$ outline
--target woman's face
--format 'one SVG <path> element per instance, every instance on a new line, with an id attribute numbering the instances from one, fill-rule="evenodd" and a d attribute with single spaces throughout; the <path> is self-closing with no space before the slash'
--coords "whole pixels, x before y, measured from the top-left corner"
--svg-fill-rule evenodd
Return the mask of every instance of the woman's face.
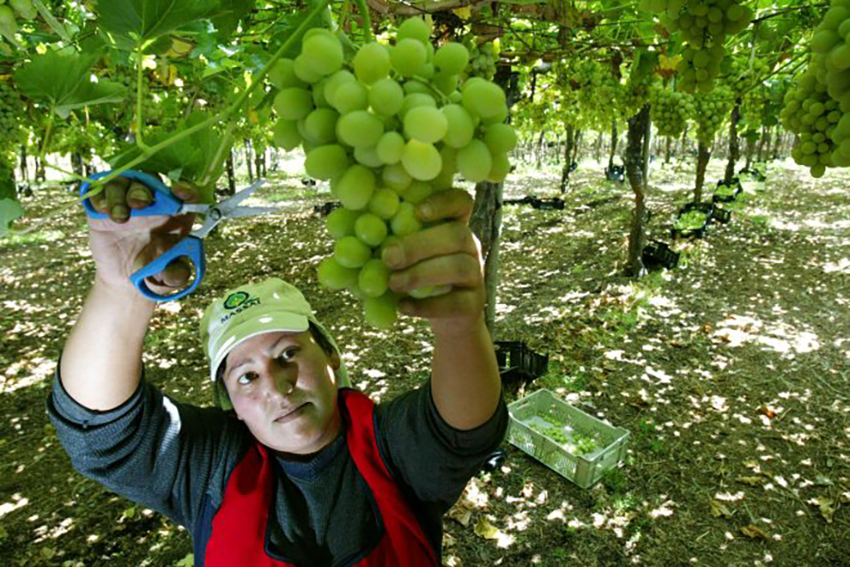
<path id="1" fill-rule="evenodd" d="M 225 385 L 237 416 L 244 422 L 259 441 L 270 448 L 291 457 L 312 455 L 328 445 L 337 437 L 341 426 L 341 418 L 337 404 L 337 391 L 333 371 L 341 366 L 337 355 L 328 356 L 316 342 L 309 331 L 299 332 L 271 332 L 255 336 L 238 345 L 228 354 L 224 375 Z"/>

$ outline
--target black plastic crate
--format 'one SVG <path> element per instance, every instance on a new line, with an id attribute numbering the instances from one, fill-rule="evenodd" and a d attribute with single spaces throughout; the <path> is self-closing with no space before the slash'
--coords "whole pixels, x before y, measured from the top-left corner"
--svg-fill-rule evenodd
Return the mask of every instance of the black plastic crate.
<path id="1" fill-rule="evenodd" d="M 716 222 L 720 224 L 727 224 L 731 221 L 732 211 L 730 210 L 715 206 L 712 217 L 712 222 Z"/>
<path id="2" fill-rule="evenodd" d="M 527 196 L 522 198 L 516 199 L 504 199 L 503 202 L 504 205 L 532 205 L 538 199 L 533 196 Z"/>
<path id="3" fill-rule="evenodd" d="M 605 175 L 607 180 L 622 183 L 625 181 L 625 166 L 612 166 L 611 168 L 605 167 Z"/>
<path id="4" fill-rule="evenodd" d="M 546 373 L 548 366 L 548 355 L 543 355 L 533 352 L 524 342 L 512 341 L 497 341 L 495 345 L 500 374 L 503 380 L 511 380 L 519 378 L 528 380 L 532 380 Z"/>
<path id="5" fill-rule="evenodd" d="M 683 229 L 671 228 L 671 236 L 674 238 L 700 238 L 704 237 L 706 231 L 712 220 L 715 207 L 713 203 L 688 203 L 677 213 L 677 220 L 683 215 L 691 211 L 696 210 L 705 213 L 705 221 L 702 227 L 695 229 Z"/>
<path id="6" fill-rule="evenodd" d="M 322 205 L 317 205 L 313 207 L 313 211 L 320 214 L 324 216 L 328 216 L 332 211 L 342 206 L 340 202 L 328 202 Z"/>
<path id="7" fill-rule="evenodd" d="M 680 257 L 680 253 L 673 251 L 668 244 L 660 241 L 652 241 L 643 249 L 642 258 L 644 266 L 649 270 L 655 270 L 663 268 L 670 269 L 677 267 Z"/>
<path id="8" fill-rule="evenodd" d="M 739 175 L 748 175 L 757 181 L 762 182 L 766 181 L 766 176 L 763 171 L 755 167 L 742 169 L 739 173 Z"/>
<path id="9" fill-rule="evenodd" d="M 555 197 L 550 199 L 542 198 L 544 199 L 535 199 L 531 204 L 532 208 L 539 210 L 563 210 L 565 207 L 565 201 L 559 198 Z"/>
<path id="10" fill-rule="evenodd" d="M 734 177 L 729 184 L 722 180 L 717 183 L 718 188 L 723 186 L 730 187 L 734 187 L 734 193 L 731 195 L 719 195 L 715 193 L 712 198 L 713 203 L 726 203 L 735 201 L 740 193 L 744 190 L 738 177 Z"/>

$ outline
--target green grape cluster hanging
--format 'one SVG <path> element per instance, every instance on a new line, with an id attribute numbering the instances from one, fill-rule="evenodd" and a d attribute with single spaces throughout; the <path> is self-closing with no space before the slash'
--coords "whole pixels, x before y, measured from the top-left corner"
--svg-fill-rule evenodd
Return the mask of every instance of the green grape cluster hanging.
<path id="1" fill-rule="evenodd" d="M 791 155 L 799 165 L 808 166 L 813 177 L 821 177 L 828 167 L 850 167 L 850 0 L 833 0 L 821 23 L 815 30 L 812 41 L 812 58 L 803 76 L 786 95 L 781 116 L 784 127 L 798 136 Z"/>
<path id="2" fill-rule="evenodd" d="M 695 121 L 697 125 L 697 139 L 705 144 L 710 146 L 732 109 L 734 100 L 731 93 L 726 87 L 720 87 L 709 93 L 698 93 L 694 95 Z"/>
<path id="3" fill-rule="evenodd" d="M 753 12 L 749 7 L 743 6 L 741 0 L 639 0 L 639 8 L 644 11 L 660 15 L 661 24 L 670 32 L 679 31 L 685 43 L 682 58 L 677 68 L 681 79 L 678 84 L 679 89 L 692 93 L 698 91 L 704 93 L 712 91 L 715 85 L 715 80 L 721 72 L 721 64 L 726 54 L 724 44 L 727 36 L 736 34 L 746 28 L 752 20 Z"/>
<path id="4" fill-rule="evenodd" d="M 659 135 L 676 137 L 682 134 L 686 126 L 688 120 L 694 116 L 694 104 L 691 95 L 654 85 L 650 90 L 651 118 L 658 131 Z"/>
<path id="5" fill-rule="evenodd" d="M 399 27 L 394 47 L 375 42 L 363 45 L 349 62 L 337 37 L 327 30 L 315 29 L 304 35 L 301 53 L 294 60 L 282 59 L 270 70 L 269 80 L 278 92 L 273 103 L 278 119 L 274 127 L 275 144 L 289 151 L 301 145 L 306 152 L 305 171 L 313 178 L 330 181 L 332 194 L 344 205 L 327 216 L 327 229 L 335 241 L 333 256 L 322 261 L 317 271 L 320 283 L 331 290 L 347 289 L 364 301 L 365 320 L 377 328 L 385 328 L 394 323 L 399 296 L 388 290 L 389 269 L 380 258 L 385 247 L 423 228 L 415 213 L 415 206 L 434 193 L 451 188 L 457 172 L 470 182 L 504 180 L 510 169 L 508 154 L 518 142 L 513 128 L 504 122 L 508 114 L 505 93 L 498 85 L 476 76 L 460 82 L 471 55 L 461 43 L 446 43 L 435 51 L 430 41 L 430 26 L 421 18 L 410 18 Z M 411 296 L 422 299 L 448 290 L 431 288 L 412 291 Z"/>
<path id="6" fill-rule="evenodd" d="M 0 151 L 9 149 L 11 147 L 16 145 L 20 134 L 22 102 L 19 94 L 8 81 L 0 81 Z"/>
<path id="7" fill-rule="evenodd" d="M 465 73 L 466 77 L 479 77 L 492 82 L 496 72 L 496 66 L 499 56 L 499 47 L 496 41 L 487 42 L 479 45 L 475 40 L 474 36 L 470 35 L 464 40 L 463 45 L 468 49 L 469 55 L 469 61 L 465 69 Z"/>

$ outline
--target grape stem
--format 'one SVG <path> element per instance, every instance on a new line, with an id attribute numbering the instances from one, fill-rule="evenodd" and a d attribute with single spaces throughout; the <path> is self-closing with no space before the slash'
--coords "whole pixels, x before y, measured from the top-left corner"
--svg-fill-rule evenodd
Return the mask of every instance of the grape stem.
<path id="1" fill-rule="evenodd" d="M 425 86 L 440 98 L 445 105 L 450 102 L 450 99 L 442 92 L 435 88 L 424 79 L 420 77 L 416 76 L 412 76 L 411 80 L 415 81 Z"/>
<path id="2" fill-rule="evenodd" d="M 144 150 L 142 154 L 125 165 L 112 171 L 110 174 L 92 182 L 91 189 L 81 199 L 89 198 L 100 193 L 105 185 L 125 172 L 144 162 L 157 153 L 170 146 L 200 131 L 227 120 L 240 109 L 257 87 L 263 84 L 263 80 L 271 68 L 291 46 L 295 39 L 301 37 L 309 24 L 325 9 L 330 0 L 320 0 L 306 18 L 287 39 L 274 55 L 254 78 L 252 83 L 229 108 L 192 127 L 182 131 L 156 145 Z M 207 177 L 215 170 L 214 163 L 212 163 L 203 177 Z M 220 146 L 215 154 L 219 156 L 224 154 Z M 226 137 L 222 141 L 222 146 L 227 142 Z"/>
<path id="3" fill-rule="evenodd" d="M 369 44 L 373 41 L 371 17 L 366 0 L 356 0 L 359 12 L 363 21 L 363 27 L 364 41 Z"/>
<path id="4" fill-rule="evenodd" d="M 136 50 L 137 60 L 136 62 L 137 66 L 136 113 L 136 143 L 139 148 L 146 152 L 151 148 L 145 144 L 143 140 L 143 133 L 144 123 L 142 110 L 143 92 L 143 47 L 141 41 L 137 45 L 137 52 Z"/>

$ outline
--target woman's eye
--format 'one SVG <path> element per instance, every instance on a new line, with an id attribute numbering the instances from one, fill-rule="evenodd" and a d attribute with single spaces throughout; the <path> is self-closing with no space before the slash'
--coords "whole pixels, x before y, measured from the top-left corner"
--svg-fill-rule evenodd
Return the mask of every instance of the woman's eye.
<path id="1" fill-rule="evenodd" d="M 240 376 L 237 380 L 238 384 L 243 385 L 248 385 L 257 377 L 256 373 L 252 372 L 248 372 Z"/>
<path id="2" fill-rule="evenodd" d="M 278 359 L 284 362 L 288 362 L 294 357 L 298 350 L 297 348 L 293 347 L 284 350 L 278 357 Z"/>

